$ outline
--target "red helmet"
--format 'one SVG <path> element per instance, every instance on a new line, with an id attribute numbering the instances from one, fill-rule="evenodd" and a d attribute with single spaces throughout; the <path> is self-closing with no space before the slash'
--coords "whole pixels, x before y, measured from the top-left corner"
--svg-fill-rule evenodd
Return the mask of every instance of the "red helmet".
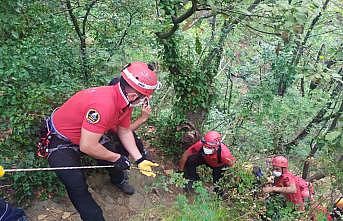
<path id="1" fill-rule="evenodd" d="M 203 145 L 209 148 L 215 148 L 219 146 L 221 142 L 221 134 L 219 132 L 215 131 L 210 131 L 206 133 L 206 134 L 202 139 Z"/>
<path id="2" fill-rule="evenodd" d="M 283 156 L 277 156 L 273 158 L 272 161 L 272 166 L 280 167 L 284 168 L 288 168 L 288 162 L 287 158 L 286 158 Z"/>
<path id="3" fill-rule="evenodd" d="M 140 93 L 146 96 L 150 96 L 154 91 L 154 90 L 159 88 L 160 84 L 157 80 L 157 77 L 155 72 L 150 69 L 146 63 L 142 62 L 134 62 L 130 63 L 122 70 L 121 75 L 130 86 Z"/>

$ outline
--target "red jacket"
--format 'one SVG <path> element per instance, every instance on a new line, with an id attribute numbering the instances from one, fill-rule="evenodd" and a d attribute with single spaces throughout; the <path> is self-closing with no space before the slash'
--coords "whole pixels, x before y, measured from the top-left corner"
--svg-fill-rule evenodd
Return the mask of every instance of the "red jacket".
<path id="1" fill-rule="evenodd" d="M 81 127 L 93 133 L 103 134 L 110 130 L 116 130 L 117 126 L 129 128 L 131 123 L 131 118 L 132 108 L 127 108 L 128 102 L 121 89 L 119 83 L 114 86 L 110 86 L 96 87 L 83 90 L 75 94 L 68 100 L 53 114 L 52 119 L 54 125 L 59 133 L 66 137 L 74 143 L 79 144 L 81 133 Z"/>
<path id="2" fill-rule="evenodd" d="M 274 185 L 278 187 L 289 187 L 293 182 L 296 186 L 296 190 L 297 189 L 296 193 L 290 194 L 287 193 L 283 194 L 286 198 L 288 201 L 292 202 L 297 205 L 300 205 L 302 208 L 304 204 L 303 196 L 302 198 L 300 187 L 298 183 L 296 181 L 295 176 L 291 173 L 287 171 L 282 174 L 282 176 L 276 179 Z"/>
<path id="3" fill-rule="evenodd" d="M 235 159 L 232 155 L 230 151 L 225 144 L 222 143 L 221 146 L 221 163 L 218 163 L 218 157 L 217 152 L 216 150 L 213 154 L 207 155 L 206 154 L 203 156 L 206 163 L 207 164 L 212 167 L 231 166 L 233 166 L 235 161 Z M 186 152 L 188 152 L 190 155 L 197 154 L 202 150 L 203 143 L 200 141 L 198 141 L 187 149 Z"/>

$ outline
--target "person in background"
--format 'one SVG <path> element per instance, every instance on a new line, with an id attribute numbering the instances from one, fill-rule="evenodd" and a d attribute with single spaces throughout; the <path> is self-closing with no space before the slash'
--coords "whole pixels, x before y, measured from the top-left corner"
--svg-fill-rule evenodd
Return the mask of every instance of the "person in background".
<path id="1" fill-rule="evenodd" d="M 15 208 L 10 205 L 2 199 L 0 197 L 0 221 L 28 221 L 28 220 L 23 210 L 18 208 Z"/>
<path id="2" fill-rule="evenodd" d="M 296 177 L 291 173 L 288 170 L 288 159 L 282 156 L 277 156 L 273 158 L 272 159 L 273 172 L 274 180 L 274 184 L 271 186 L 267 186 L 263 187 L 263 192 L 268 193 L 278 193 L 284 195 L 287 201 L 291 202 L 299 207 L 300 210 L 304 210 L 304 200 L 301 194 L 300 186 L 298 185 Z"/>
<path id="3" fill-rule="evenodd" d="M 179 162 L 179 169 L 184 172 L 185 179 L 190 179 L 185 189 L 189 192 L 192 188 L 193 182 L 199 180 L 200 178 L 196 171 L 197 167 L 201 165 L 206 165 L 212 169 L 212 174 L 213 182 L 217 183 L 222 176 L 222 168 L 227 166 L 231 167 L 235 164 L 235 159 L 226 145 L 222 141 L 221 134 L 216 131 L 208 131 L 202 139 L 197 142 L 189 147 L 183 154 Z M 216 186 L 215 191 L 220 195 L 224 194 Z"/>
<path id="4" fill-rule="evenodd" d="M 340 197 L 334 204 L 331 212 L 325 207 L 320 205 L 316 205 L 311 214 L 311 221 L 316 221 L 321 220 L 323 219 L 318 219 L 319 217 L 324 218 L 329 221 L 342 221 L 343 219 L 343 197 Z"/>

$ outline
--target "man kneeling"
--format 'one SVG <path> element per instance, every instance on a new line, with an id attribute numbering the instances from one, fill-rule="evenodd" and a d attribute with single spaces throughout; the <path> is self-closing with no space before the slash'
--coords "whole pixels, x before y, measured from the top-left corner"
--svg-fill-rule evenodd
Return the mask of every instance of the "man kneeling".
<path id="1" fill-rule="evenodd" d="M 228 166 L 232 167 L 234 165 L 235 159 L 226 145 L 222 143 L 221 134 L 216 131 L 209 131 L 203 138 L 188 148 L 184 153 L 179 163 L 179 169 L 183 171 L 185 178 L 190 180 L 186 188 L 187 191 L 191 190 L 193 182 L 199 180 L 199 176 L 196 171 L 196 168 L 201 165 L 206 165 L 212 169 L 212 174 L 213 182 L 217 183 L 219 179 L 223 176 L 222 171 L 222 167 Z M 218 194 L 222 194 L 217 187 L 215 190 Z"/>

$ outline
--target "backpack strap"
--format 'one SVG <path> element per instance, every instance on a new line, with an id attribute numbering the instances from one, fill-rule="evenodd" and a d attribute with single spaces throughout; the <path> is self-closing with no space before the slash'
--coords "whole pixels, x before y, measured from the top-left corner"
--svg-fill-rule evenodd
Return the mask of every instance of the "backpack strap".
<path id="1" fill-rule="evenodd" d="M 217 163 L 222 163 L 221 154 L 222 150 L 221 145 L 220 143 L 218 150 L 217 151 Z"/>

